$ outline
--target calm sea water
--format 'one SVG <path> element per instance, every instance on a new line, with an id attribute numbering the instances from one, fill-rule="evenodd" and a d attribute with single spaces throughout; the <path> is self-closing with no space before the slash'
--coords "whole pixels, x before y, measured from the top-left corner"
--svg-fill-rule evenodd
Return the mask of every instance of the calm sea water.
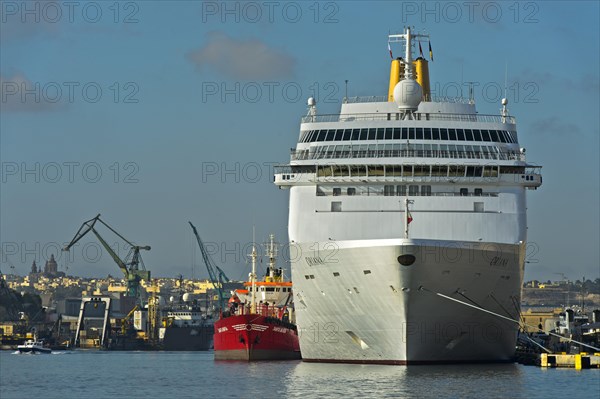
<path id="1" fill-rule="evenodd" d="M 57 398 L 192 398 L 282 398 L 291 397 L 314 398 L 346 397 L 449 398 L 600 398 L 600 370 L 542 369 L 533 366 L 509 365 L 389 366 L 304 363 L 300 361 L 247 363 L 235 362 L 214 362 L 212 352 L 109 352 L 87 351 L 60 352 L 50 355 L 22 355 L 9 351 L 0 351 L 0 399 Z"/>

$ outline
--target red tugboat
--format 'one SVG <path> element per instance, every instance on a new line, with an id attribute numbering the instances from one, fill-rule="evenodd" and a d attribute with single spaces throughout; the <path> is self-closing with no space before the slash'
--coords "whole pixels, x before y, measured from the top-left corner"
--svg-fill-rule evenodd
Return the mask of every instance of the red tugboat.
<path id="1" fill-rule="evenodd" d="M 229 309 L 221 313 L 219 320 L 215 322 L 214 331 L 214 348 L 215 360 L 241 360 L 245 361 L 264 360 L 282 360 L 301 359 L 297 328 L 293 322 L 294 316 L 292 302 L 292 283 L 284 281 L 283 270 L 275 267 L 276 250 L 273 234 L 268 247 L 269 267 L 263 282 L 256 282 L 256 263 L 257 255 L 255 246 L 253 246 L 251 255 L 252 263 L 252 272 L 250 276 L 250 281 L 244 284 L 247 289 L 239 289 L 234 292 L 229 302 Z"/>

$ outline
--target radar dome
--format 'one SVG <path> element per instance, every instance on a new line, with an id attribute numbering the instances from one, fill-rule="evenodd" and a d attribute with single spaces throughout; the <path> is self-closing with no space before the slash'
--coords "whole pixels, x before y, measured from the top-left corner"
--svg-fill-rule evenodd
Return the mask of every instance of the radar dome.
<path id="1" fill-rule="evenodd" d="M 502 98 L 501 103 L 502 105 L 506 105 L 508 104 L 508 100 L 506 98 Z"/>
<path id="2" fill-rule="evenodd" d="M 422 87 L 415 80 L 409 79 L 404 79 L 399 82 L 395 85 L 393 92 L 394 101 L 398 104 L 398 108 L 402 110 L 404 109 L 407 110 L 416 110 L 418 106 L 422 99 L 423 94 Z"/>
<path id="3" fill-rule="evenodd" d="M 183 301 L 185 302 L 189 302 L 190 300 L 190 294 L 188 293 L 184 293 L 182 297 Z"/>
<path id="4" fill-rule="evenodd" d="M 173 297 L 175 296 L 170 296 L 169 301 L 169 302 L 173 302 L 175 298 Z"/>
<path id="5" fill-rule="evenodd" d="M 313 97 L 309 97 L 307 101 L 308 106 L 314 106 L 316 105 L 316 101 Z"/>

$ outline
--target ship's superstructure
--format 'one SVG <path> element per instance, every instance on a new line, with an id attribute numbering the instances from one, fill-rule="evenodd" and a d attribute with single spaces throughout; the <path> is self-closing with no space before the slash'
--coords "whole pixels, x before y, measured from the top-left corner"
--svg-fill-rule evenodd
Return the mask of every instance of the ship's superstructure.
<path id="1" fill-rule="evenodd" d="M 289 231 L 296 314 L 303 360 L 406 364 L 423 362 L 508 361 L 514 352 L 517 324 L 463 304 L 467 303 L 518 320 L 526 247 L 526 211 L 525 190 L 541 186 L 539 167 L 527 164 L 524 149 L 519 147 L 515 119 L 509 115 L 505 98 L 499 115 L 478 115 L 473 100 L 432 98 L 429 89 L 428 62 L 422 57 L 412 60 L 412 47 L 429 40 L 426 34 L 413 34 L 408 27 L 402 34 L 389 35 L 388 41 L 405 45 L 405 57 L 392 60 L 388 97 L 345 98 L 339 115 L 318 115 L 315 100 L 309 99 L 309 112 L 302 120 L 297 147 L 292 151 L 290 163 L 275 169 L 275 185 L 290 190 Z"/>

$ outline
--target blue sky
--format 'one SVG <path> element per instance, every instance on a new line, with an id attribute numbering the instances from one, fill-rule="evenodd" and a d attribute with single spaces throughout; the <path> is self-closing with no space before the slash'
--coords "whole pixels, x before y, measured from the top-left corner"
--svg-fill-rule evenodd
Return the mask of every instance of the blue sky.
<path id="1" fill-rule="evenodd" d="M 317 96 L 320 113 L 337 113 L 348 79 L 348 95 L 386 95 L 389 66 L 386 35 L 411 25 L 430 34 L 435 60 L 429 67 L 435 94 L 453 96 L 465 82 L 475 82 L 475 96 L 479 113 L 497 114 L 507 65 L 509 110 L 517 117 L 520 140 L 530 162 L 543 165 L 544 186 L 528 193 L 529 252 L 526 278 L 560 279 L 559 272 L 572 279 L 600 277 L 599 238 L 599 9 L 598 2 L 478 2 L 470 9 L 461 2 L 165 2 L 87 2 L 61 3 L 1 1 L 0 72 L 0 153 L 2 165 L 0 242 L 19 275 L 27 273 L 34 258 L 40 264 L 61 244 L 69 241 L 82 222 L 101 212 L 105 220 L 129 239 L 153 247 L 143 258 L 155 276 L 206 276 L 187 221 L 194 221 L 205 241 L 215 243 L 215 260 L 233 278 L 244 278 L 248 274 L 244 246 L 251 241 L 253 223 L 260 242 L 272 231 L 280 241 L 286 242 L 288 194 L 272 185 L 271 164 L 286 162 L 296 139 L 307 96 Z M 99 254 L 91 236 L 74 249 L 70 260 L 60 253 L 59 268 L 81 276 L 120 274 L 106 253 Z M 11 272 L 5 255 L 0 270 Z M 118 241 L 106 232 L 109 242 Z"/>

